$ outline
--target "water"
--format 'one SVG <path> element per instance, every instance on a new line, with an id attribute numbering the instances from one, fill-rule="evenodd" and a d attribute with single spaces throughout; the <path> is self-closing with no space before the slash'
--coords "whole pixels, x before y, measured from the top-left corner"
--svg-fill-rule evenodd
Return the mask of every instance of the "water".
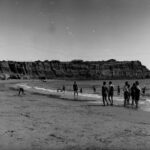
<path id="1" fill-rule="evenodd" d="M 38 81 L 33 81 L 29 83 L 19 84 L 19 86 L 23 86 L 26 90 L 30 90 L 32 89 L 38 91 L 36 92 L 41 92 L 47 94 L 56 95 L 60 96 L 60 98 L 72 99 L 74 98 L 73 95 L 72 87 L 73 81 L 59 80 L 50 80 L 46 82 Z M 85 100 L 85 99 L 90 101 L 93 100 L 92 104 L 93 103 L 96 104 L 100 104 L 102 103 L 101 98 L 101 88 L 103 81 L 77 81 L 77 83 L 79 87 L 79 89 L 81 88 L 83 89 L 83 93 L 79 93 L 79 97 L 81 100 Z M 139 80 L 141 88 L 146 86 L 146 94 L 145 96 L 141 96 L 141 100 L 139 102 L 140 108 L 145 111 L 150 111 L 150 80 L 148 79 L 144 80 Z M 118 103 L 118 102 L 123 104 L 123 92 L 121 89 L 121 94 L 119 97 L 116 92 L 118 84 L 122 90 L 123 87 L 126 80 L 112 80 L 114 87 L 115 87 L 114 102 Z M 64 84 L 66 88 L 66 90 L 65 94 L 61 92 L 57 92 L 57 89 L 62 87 Z M 97 91 L 94 95 L 92 86 L 95 86 L 97 90 Z M 132 85 L 133 82 L 135 82 L 135 80 L 128 80 L 128 82 Z M 110 81 L 106 81 L 107 83 Z"/>

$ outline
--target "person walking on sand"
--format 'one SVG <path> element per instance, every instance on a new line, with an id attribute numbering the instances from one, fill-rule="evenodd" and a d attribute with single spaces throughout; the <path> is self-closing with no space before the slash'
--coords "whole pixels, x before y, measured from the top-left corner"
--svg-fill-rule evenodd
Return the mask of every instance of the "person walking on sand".
<path id="1" fill-rule="evenodd" d="M 108 89 L 106 85 L 106 82 L 103 82 L 102 91 L 102 97 L 104 107 L 105 105 L 105 101 L 107 104 L 108 106 L 107 97 L 108 93 Z"/>
<path id="2" fill-rule="evenodd" d="M 73 88 L 74 94 L 74 98 L 76 94 L 78 97 L 78 86 L 76 82 L 77 81 L 74 81 Z"/>
<path id="3" fill-rule="evenodd" d="M 124 108 L 126 106 L 129 96 L 129 86 L 127 85 L 129 85 L 127 81 L 126 81 L 123 89 L 124 95 Z"/>
<path id="4" fill-rule="evenodd" d="M 114 92 L 114 88 L 111 81 L 109 82 L 108 95 L 108 100 L 110 101 L 111 105 L 112 107 L 113 105 L 113 98 Z"/>
<path id="5" fill-rule="evenodd" d="M 136 87 L 135 85 L 135 100 L 136 108 L 138 108 L 138 104 L 140 97 L 141 87 L 140 89 L 139 82 L 137 80 L 135 83 Z"/>
<path id="6" fill-rule="evenodd" d="M 134 105 L 135 101 L 135 92 L 136 84 L 134 82 L 131 88 L 131 93 L 132 103 L 132 107 Z"/>

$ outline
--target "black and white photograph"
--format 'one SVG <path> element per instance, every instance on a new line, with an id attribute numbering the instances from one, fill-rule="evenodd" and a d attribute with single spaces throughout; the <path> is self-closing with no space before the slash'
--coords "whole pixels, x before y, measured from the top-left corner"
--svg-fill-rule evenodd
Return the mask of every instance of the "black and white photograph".
<path id="1" fill-rule="evenodd" d="M 0 0 L 0 150 L 150 150 L 150 0 Z"/>

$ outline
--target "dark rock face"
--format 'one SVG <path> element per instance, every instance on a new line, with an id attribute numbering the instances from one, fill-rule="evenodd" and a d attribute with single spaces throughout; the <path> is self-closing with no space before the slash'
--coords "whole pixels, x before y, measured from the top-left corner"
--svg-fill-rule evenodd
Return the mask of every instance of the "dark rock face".
<path id="1" fill-rule="evenodd" d="M 43 61 L 27 62 L 3 61 L 0 61 L 0 77 L 6 78 L 21 79 L 21 78 L 26 79 L 34 78 L 37 79 L 56 79 L 54 78 L 61 79 L 112 79 L 120 79 L 145 78 L 149 78 L 150 76 L 150 71 L 138 61 L 118 61 L 111 59 L 112 60 L 104 61 L 88 61 L 76 60 L 69 62 L 51 61 L 47 61 L 41 62 Z"/>

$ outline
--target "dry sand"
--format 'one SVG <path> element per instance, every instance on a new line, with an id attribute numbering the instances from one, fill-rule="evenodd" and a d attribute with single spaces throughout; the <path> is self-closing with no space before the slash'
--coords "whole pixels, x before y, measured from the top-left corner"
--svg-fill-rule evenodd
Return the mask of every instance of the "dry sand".
<path id="1" fill-rule="evenodd" d="M 61 150 L 61 149 L 68 150 L 91 150 L 112 149 L 116 150 L 125 149 L 144 149 L 142 150 L 150 149 L 150 113 L 139 110 L 128 108 L 124 108 L 121 106 L 108 106 L 108 107 L 89 105 L 85 102 L 73 101 L 59 99 L 30 92 L 26 92 L 25 96 L 18 96 L 16 91 L 9 88 L 9 82 L 2 83 L 1 81 L 0 86 L 0 150 L 5 150 L 9 149 L 14 150 Z"/>

